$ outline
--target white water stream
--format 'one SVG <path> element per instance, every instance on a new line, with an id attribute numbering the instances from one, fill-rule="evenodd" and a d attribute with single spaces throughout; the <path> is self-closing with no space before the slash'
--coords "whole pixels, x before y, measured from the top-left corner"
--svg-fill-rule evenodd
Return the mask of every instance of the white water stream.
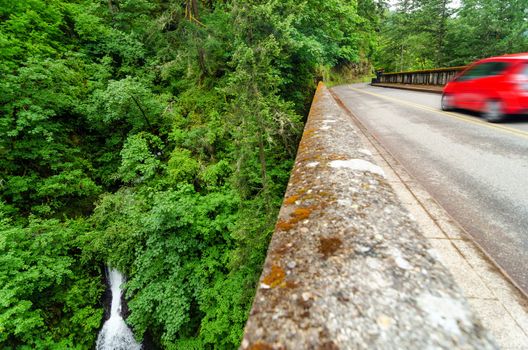
<path id="1" fill-rule="evenodd" d="M 141 344 L 137 343 L 130 328 L 126 324 L 121 314 L 121 297 L 122 291 L 121 286 L 124 281 L 123 275 L 118 271 L 112 268 L 107 268 L 107 276 L 112 294 L 111 309 L 111 314 L 109 319 L 104 324 L 98 336 L 96 344 L 96 350 L 141 350 Z"/>

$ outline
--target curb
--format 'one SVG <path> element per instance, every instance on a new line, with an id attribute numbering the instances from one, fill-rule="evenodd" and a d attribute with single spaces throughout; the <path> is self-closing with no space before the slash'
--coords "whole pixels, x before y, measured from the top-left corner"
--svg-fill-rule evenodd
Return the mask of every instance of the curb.
<path id="1" fill-rule="evenodd" d="M 398 85 L 374 83 L 373 83 L 369 85 L 371 85 L 372 86 L 387 88 L 392 88 L 396 89 L 409 90 L 422 92 L 426 92 L 438 94 L 443 94 L 442 90 L 438 90 L 424 87 L 424 88 L 417 87 L 413 86 L 405 86 L 400 84 Z"/>

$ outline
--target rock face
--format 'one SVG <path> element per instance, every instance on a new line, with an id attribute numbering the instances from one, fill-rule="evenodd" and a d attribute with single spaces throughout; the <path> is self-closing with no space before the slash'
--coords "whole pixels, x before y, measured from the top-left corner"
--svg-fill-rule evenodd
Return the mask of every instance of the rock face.
<path id="1" fill-rule="evenodd" d="M 495 349 L 496 345 L 471 311 L 460 290 L 444 267 L 429 252 L 429 248 L 414 222 L 398 200 L 380 167 L 376 165 L 360 131 L 337 104 L 326 87 L 320 84 L 316 93 L 267 257 L 240 349 Z"/>

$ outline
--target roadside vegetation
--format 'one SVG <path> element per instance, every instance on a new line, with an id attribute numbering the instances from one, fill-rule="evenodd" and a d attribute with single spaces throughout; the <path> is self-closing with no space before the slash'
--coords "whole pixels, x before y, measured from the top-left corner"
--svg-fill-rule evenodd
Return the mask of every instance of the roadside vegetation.
<path id="1" fill-rule="evenodd" d="M 450 1 L 400 1 L 395 13 L 386 1 L 370 0 L 266 0 L 26 0 L 22 1 L 0 0 L 0 349 L 92 349 L 103 320 L 104 268 L 107 263 L 126 274 L 127 321 L 138 338 L 165 349 L 237 349 L 299 141 L 316 83 L 323 78 L 339 81 L 362 78 L 375 65 L 391 70 L 463 64 L 475 58 L 525 48 L 522 1 L 465 0 L 456 17 L 452 9 L 437 7 Z"/>

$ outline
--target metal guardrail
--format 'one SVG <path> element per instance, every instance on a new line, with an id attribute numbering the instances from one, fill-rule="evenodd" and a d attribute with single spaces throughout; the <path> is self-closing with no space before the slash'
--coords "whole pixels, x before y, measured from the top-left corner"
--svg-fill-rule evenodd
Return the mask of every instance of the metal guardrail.
<path id="1" fill-rule="evenodd" d="M 385 73 L 381 71 L 377 71 L 377 78 L 373 79 L 371 83 L 384 83 L 401 84 L 424 85 L 443 86 L 453 79 L 459 72 L 467 68 L 467 66 L 461 66 L 457 67 L 453 67 L 436 69 L 398 72 Z"/>

